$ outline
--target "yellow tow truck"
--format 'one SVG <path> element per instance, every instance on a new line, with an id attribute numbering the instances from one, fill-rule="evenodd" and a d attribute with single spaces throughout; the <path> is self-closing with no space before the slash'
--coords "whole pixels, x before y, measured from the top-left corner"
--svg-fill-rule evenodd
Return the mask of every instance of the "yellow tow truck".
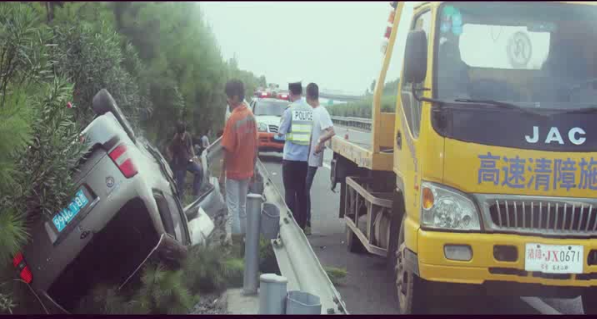
<path id="1" fill-rule="evenodd" d="M 340 217 L 346 221 L 348 249 L 353 252 L 364 251 L 386 258 L 396 281 L 397 300 L 403 313 L 418 313 L 430 299 L 425 295 L 444 287 L 484 288 L 488 292 L 566 298 L 581 296 L 585 313 L 597 314 L 597 8 L 596 3 L 561 2 L 426 2 L 414 6 L 412 17 L 404 15 L 405 2 L 392 2 L 383 47 L 383 62 L 374 93 L 370 145 L 355 144 L 341 136 L 336 136 L 329 142 L 334 154 L 331 173 L 332 185 L 341 184 Z M 384 84 L 399 77 L 394 113 L 380 111 Z M 401 73 L 387 74 L 395 65 Z M 399 29 L 402 20 L 408 30 Z"/>

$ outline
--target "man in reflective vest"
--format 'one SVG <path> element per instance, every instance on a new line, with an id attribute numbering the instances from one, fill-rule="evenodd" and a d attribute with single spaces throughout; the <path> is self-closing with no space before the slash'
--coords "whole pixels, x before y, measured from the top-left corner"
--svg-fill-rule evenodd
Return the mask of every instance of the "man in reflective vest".
<path id="1" fill-rule="evenodd" d="M 292 212 L 295 219 L 299 226 L 304 230 L 306 225 L 307 217 L 307 203 L 306 180 L 308 169 L 308 163 L 311 133 L 312 129 L 312 109 L 302 97 L 302 85 L 300 81 L 289 83 L 289 96 L 290 106 L 284 111 L 279 129 L 279 135 L 285 135 L 285 143 L 283 153 L 283 180 L 285 191 L 285 200 L 287 205 Z"/>

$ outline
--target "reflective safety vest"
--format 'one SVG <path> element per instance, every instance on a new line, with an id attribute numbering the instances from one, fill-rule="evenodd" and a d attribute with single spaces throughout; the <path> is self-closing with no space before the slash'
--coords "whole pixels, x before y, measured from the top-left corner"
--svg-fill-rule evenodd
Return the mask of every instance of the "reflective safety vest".
<path id="1" fill-rule="evenodd" d="M 291 118 L 290 129 L 286 136 L 286 141 L 292 142 L 293 144 L 309 146 L 310 145 L 310 141 L 312 129 L 312 114 L 313 114 L 311 106 L 303 102 L 304 103 L 294 103 L 290 105 L 290 112 Z"/>

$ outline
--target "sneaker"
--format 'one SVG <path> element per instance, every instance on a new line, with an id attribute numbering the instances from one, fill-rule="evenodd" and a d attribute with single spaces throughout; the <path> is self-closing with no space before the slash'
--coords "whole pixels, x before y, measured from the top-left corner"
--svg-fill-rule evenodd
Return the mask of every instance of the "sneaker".
<path id="1" fill-rule="evenodd" d="M 305 227 L 304 231 L 305 235 L 309 236 L 310 234 L 311 236 L 311 227 L 307 226 L 308 227 Z"/>

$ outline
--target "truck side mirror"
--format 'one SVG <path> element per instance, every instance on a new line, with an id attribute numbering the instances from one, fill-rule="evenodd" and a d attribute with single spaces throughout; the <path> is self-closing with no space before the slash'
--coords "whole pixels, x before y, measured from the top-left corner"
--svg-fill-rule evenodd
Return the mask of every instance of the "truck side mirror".
<path id="1" fill-rule="evenodd" d="M 407 83 L 420 83 L 424 81 L 427 71 L 427 38 L 425 32 L 422 30 L 415 30 L 409 32 L 406 43 L 404 63 L 404 81 Z"/>

